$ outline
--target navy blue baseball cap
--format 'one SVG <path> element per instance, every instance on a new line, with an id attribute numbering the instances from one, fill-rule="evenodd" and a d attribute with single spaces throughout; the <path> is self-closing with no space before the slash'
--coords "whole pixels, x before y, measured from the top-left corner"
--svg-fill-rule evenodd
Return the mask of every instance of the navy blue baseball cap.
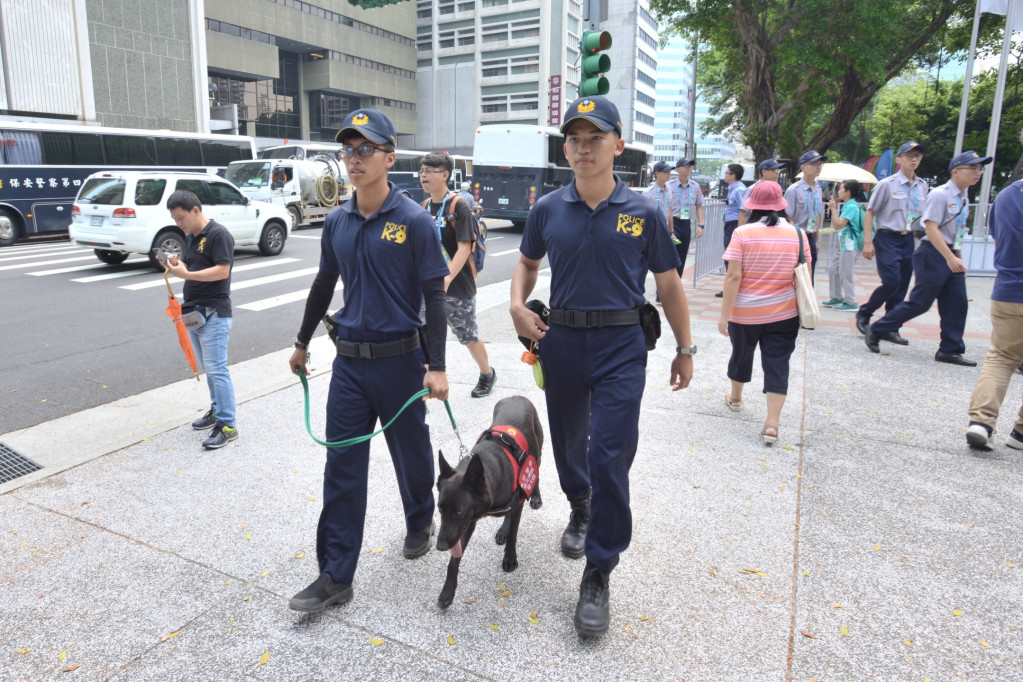
<path id="1" fill-rule="evenodd" d="M 653 167 L 653 172 L 669 172 L 673 169 L 667 162 L 661 161 L 657 161 Z"/>
<path id="2" fill-rule="evenodd" d="M 926 151 L 924 147 L 918 143 L 911 141 L 905 143 L 900 147 L 896 156 L 900 156 L 914 150 L 919 150 L 922 154 Z"/>
<path id="3" fill-rule="evenodd" d="M 371 142 L 378 144 L 386 144 L 397 145 L 396 131 L 392 122 L 387 116 L 378 110 L 369 108 L 355 110 L 348 115 L 335 137 L 335 141 L 340 143 L 346 137 L 353 132 L 364 137 Z"/>
<path id="4" fill-rule="evenodd" d="M 780 163 L 774 158 L 770 158 L 763 161 L 759 164 L 759 170 L 763 171 L 766 170 L 775 170 L 780 169 L 785 167 L 785 163 Z"/>
<path id="5" fill-rule="evenodd" d="M 680 158 L 675 164 L 676 168 L 688 166 L 695 166 L 697 160 L 688 158 Z"/>
<path id="6" fill-rule="evenodd" d="M 620 137 L 622 133 L 622 125 L 617 107 L 606 97 L 598 96 L 585 96 L 577 99 L 570 104 L 565 113 L 565 119 L 561 126 L 560 131 L 564 134 L 572 123 L 581 119 L 591 122 L 601 130 L 606 132 L 614 129 Z"/>
<path id="7" fill-rule="evenodd" d="M 992 162 L 993 157 L 981 157 L 976 151 L 970 150 L 962 153 L 954 157 L 950 162 L 948 168 L 949 172 L 960 166 L 978 164 L 985 165 Z"/>
<path id="8" fill-rule="evenodd" d="M 813 163 L 824 158 L 824 157 L 814 150 L 810 150 L 802 154 L 799 158 L 799 162 L 798 162 L 800 166 L 809 163 Z"/>

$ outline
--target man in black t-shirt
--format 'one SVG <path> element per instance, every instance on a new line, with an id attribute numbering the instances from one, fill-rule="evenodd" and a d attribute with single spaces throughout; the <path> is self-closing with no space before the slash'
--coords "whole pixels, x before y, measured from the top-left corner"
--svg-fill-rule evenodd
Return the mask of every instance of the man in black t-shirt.
<path id="1" fill-rule="evenodd" d="M 486 349 L 479 337 L 476 315 L 476 285 L 471 265 L 471 253 L 475 238 L 469 206 L 465 199 L 447 190 L 453 167 L 452 160 L 446 154 L 432 153 L 424 157 L 420 171 L 420 182 L 430 197 L 427 207 L 434 221 L 442 246 L 442 252 L 449 268 L 449 275 L 445 278 L 447 323 L 461 345 L 466 347 L 479 368 L 479 380 L 471 395 L 475 398 L 484 397 L 490 394 L 496 380 L 496 371 L 490 367 Z M 419 314 L 425 325 L 425 307 Z"/>
<path id="2" fill-rule="evenodd" d="M 233 263 L 234 239 L 224 226 L 203 216 L 201 202 L 191 191 L 179 190 L 171 194 L 166 204 L 175 223 L 186 235 L 185 249 L 180 260 L 176 256 L 163 261 L 168 272 L 184 281 L 182 311 L 200 325 L 189 330 L 192 346 L 201 369 L 205 371 L 211 398 L 211 409 L 201 418 L 191 423 L 195 430 L 213 429 L 201 445 L 208 449 L 220 448 L 239 436 L 236 426 L 236 402 L 232 379 L 228 367 L 228 342 L 233 319 L 230 295 L 230 280 Z"/>

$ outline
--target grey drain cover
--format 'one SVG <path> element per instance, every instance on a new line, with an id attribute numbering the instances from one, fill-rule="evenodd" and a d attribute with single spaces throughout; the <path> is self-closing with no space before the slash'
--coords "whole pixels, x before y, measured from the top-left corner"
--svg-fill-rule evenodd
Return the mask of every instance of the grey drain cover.
<path id="1" fill-rule="evenodd" d="M 6 483 L 20 477 L 41 469 L 42 467 L 33 461 L 25 457 L 3 443 L 0 443 L 0 484 Z"/>

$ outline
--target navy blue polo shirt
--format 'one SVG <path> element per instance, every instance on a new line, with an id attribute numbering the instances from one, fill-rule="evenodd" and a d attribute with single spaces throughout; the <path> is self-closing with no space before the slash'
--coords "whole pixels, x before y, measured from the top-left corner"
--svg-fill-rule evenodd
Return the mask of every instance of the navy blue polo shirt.
<path id="1" fill-rule="evenodd" d="M 558 309 L 587 310 L 622 310 L 638 308 L 645 302 L 644 288 L 647 272 L 660 273 L 675 269 L 681 264 L 669 235 L 665 217 L 654 202 L 631 190 L 616 177 L 616 186 L 610 197 L 593 210 L 579 197 L 574 182 L 542 197 L 531 211 L 527 219 L 520 250 L 525 257 L 535 260 L 548 256 L 552 274 L 550 307 Z"/>
<path id="2" fill-rule="evenodd" d="M 990 210 L 988 221 L 989 234 L 995 240 L 994 263 L 996 274 L 991 299 L 996 301 L 1014 303 L 1023 303 L 1023 181 L 1017 181 L 999 193 Z"/>
<path id="3" fill-rule="evenodd" d="M 339 275 L 344 285 L 344 307 L 334 315 L 341 338 L 356 340 L 379 340 L 378 335 L 390 336 L 414 331 L 421 325 L 419 314 L 422 298 L 421 282 L 445 277 L 449 271 L 440 250 L 440 243 L 431 217 L 420 205 L 405 196 L 390 182 L 390 193 L 380 210 L 366 219 L 356 209 L 356 198 L 350 200 L 328 215 L 322 232 L 320 271 Z"/>

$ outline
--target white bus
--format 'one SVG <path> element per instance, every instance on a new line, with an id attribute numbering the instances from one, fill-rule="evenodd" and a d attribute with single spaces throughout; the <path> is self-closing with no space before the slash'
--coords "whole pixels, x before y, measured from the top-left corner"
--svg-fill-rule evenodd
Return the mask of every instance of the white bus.
<path id="1" fill-rule="evenodd" d="M 84 179 L 94 173 L 111 170 L 167 170 L 221 173 L 231 161 L 255 158 L 255 145 L 252 137 L 114 128 L 55 123 L 0 122 L 0 246 L 10 245 L 22 238 L 63 233 L 67 231 L 71 222 L 71 207 Z"/>
<path id="2" fill-rule="evenodd" d="M 426 197 L 419 181 L 419 171 L 423 158 L 430 152 L 410 150 L 396 149 L 396 161 L 388 175 L 389 181 L 419 203 Z M 342 162 L 341 144 L 329 142 L 286 142 L 285 144 L 264 148 L 259 153 L 261 159 L 310 159 L 320 154 L 325 154 Z M 449 155 L 453 162 L 454 168 L 448 186 L 455 191 L 463 190 L 463 183 L 468 183 L 472 175 L 472 158 L 464 156 Z"/>
<path id="3" fill-rule="evenodd" d="M 483 206 L 487 217 L 508 220 L 518 224 L 524 222 L 535 202 L 542 196 L 569 183 L 572 178 L 572 172 L 564 153 L 564 138 L 558 129 L 524 124 L 482 125 L 476 132 L 472 159 L 473 167 L 472 193 L 476 201 Z M 649 182 L 647 171 L 647 151 L 631 144 L 626 144 L 624 153 L 615 160 L 614 173 L 629 187 L 645 187 Z"/>

